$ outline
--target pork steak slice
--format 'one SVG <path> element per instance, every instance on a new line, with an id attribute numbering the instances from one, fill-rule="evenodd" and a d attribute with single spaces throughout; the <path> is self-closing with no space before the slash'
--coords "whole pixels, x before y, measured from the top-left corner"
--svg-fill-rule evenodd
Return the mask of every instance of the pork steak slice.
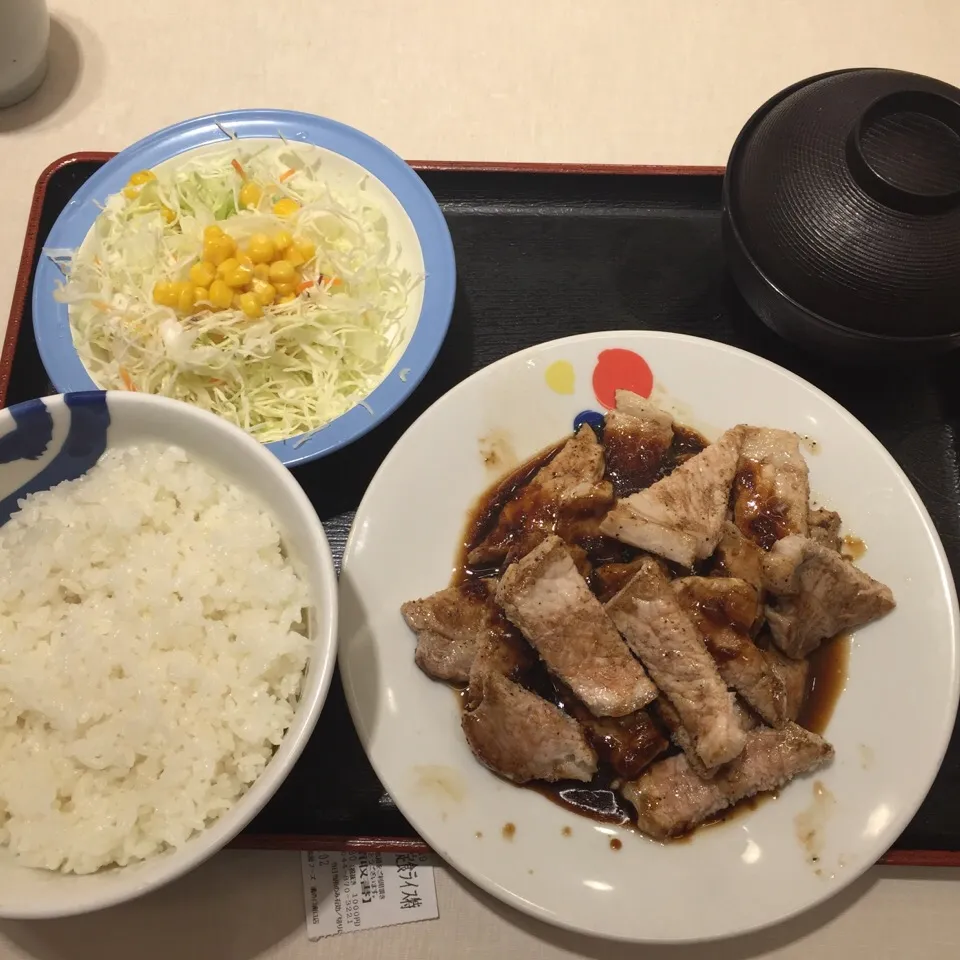
<path id="1" fill-rule="evenodd" d="M 602 515 L 613 502 L 613 489 L 611 484 L 603 479 L 605 467 L 604 450 L 591 427 L 585 424 L 502 508 L 494 527 L 481 543 L 471 550 L 467 560 L 473 565 L 486 565 L 502 561 L 511 553 L 521 555 L 565 524 L 577 524 Z"/>
<path id="2" fill-rule="evenodd" d="M 590 781 L 597 771 L 597 756 L 578 723 L 557 707 L 492 669 L 474 678 L 470 685 L 477 699 L 462 713 L 462 728 L 470 748 L 478 760 L 495 773 L 517 783 L 524 783 L 534 780 L 567 780 Z"/>
<path id="3" fill-rule="evenodd" d="M 454 683 L 467 683 L 474 658 L 483 642 L 491 637 L 501 638 L 512 629 L 493 599 L 492 591 L 485 581 L 472 581 L 459 586 L 449 587 L 427 597 L 402 604 L 400 613 L 417 638 L 415 661 L 422 671 L 433 679 Z"/>
<path id="4" fill-rule="evenodd" d="M 787 694 L 785 681 L 776 668 L 754 643 L 750 634 L 760 614 L 758 592 L 746 581 L 734 578 L 705 577 L 688 577 L 675 580 L 672 584 L 682 607 L 698 628 L 724 682 L 735 691 L 771 726 L 781 726 L 787 718 Z"/>
<path id="5" fill-rule="evenodd" d="M 721 577 L 731 577 L 746 581 L 757 590 L 762 590 L 764 584 L 763 565 L 765 553 L 756 543 L 744 536 L 738 527 L 730 521 L 723 524 L 720 538 L 714 556 L 714 566 L 713 575 Z"/>
<path id="6" fill-rule="evenodd" d="M 745 429 L 734 486 L 733 511 L 735 522 L 744 535 L 764 549 L 768 549 L 778 540 L 792 534 L 806 535 L 808 531 L 809 487 L 808 467 L 800 449 L 800 438 L 793 432 L 771 428 L 750 426 Z"/>
<path id="7" fill-rule="evenodd" d="M 753 795 L 778 789 L 795 777 L 820 767 L 832 758 L 834 750 L 823 738 L 791 722 L 778 730 L 762 727 L 748 733 L 742 754 L 709 779 L 702 778 L 693 770 L 683 753 L 652 764 L 637 780 L 624 784 L 620 791 L 636 810 L 639 829 L 654 838 L 662 840 L 685 834 L 717 812 Z"/>
<path id="8" fill-rule="evenodd" d="M 690 568 L 697 559 L 704 559 L 712 553 L 719 540 L 743 439 L 743 427 L 735 427 L 651 486 L 617 502 L 600 524 L 600 532 Z"/>
<path id="9" fill-rule="evenodd" d="M 559 537 L 550 536 L 522 559 L 508 567 L 499 582 L 495 597 L 506 615 L 520 630 L 540 656 L 547 669 L 558 678 L 597 716 L 621 716 L 632 713 L 650 703 L 657 695 L 656 689 L 632 654 L 576 567 L 569 549 Z"/>
<path id="10" fill-rule="evenodd" d="M 841 526 L 842 522 L 839 514 L 824 508 L 814 508 L 809 511 L 808 521 L 810 538 L 839 553 L 842 548 Z"/>
<path id="11" fill-rule="evenodd" d="M 766 618 L 775 643 L 785 654 L 796 659 L 804 658 L 824 640 L 872 621 L 894 608 L 895 602 L 890 588 L 875 580 L 832 549 L 807 537 L 791 536 L 777 542 L 764 559 L 764 572 L 767 588 L 778 596 L 766 609 Z"/>
<path id="12" fill-rule="evenodd" d="M 744 735 L 737 721 L 734 701 L 698 631 L 681 607 L 668 580 L 655 560 L 647 558 L 636 575 L 607 605 L 607 612 L 634 652 L 644 664 L 663 696 L 670 701 L 691 738 L 699 760 L 709 769 L 734 758 L 743 747 Z"/>

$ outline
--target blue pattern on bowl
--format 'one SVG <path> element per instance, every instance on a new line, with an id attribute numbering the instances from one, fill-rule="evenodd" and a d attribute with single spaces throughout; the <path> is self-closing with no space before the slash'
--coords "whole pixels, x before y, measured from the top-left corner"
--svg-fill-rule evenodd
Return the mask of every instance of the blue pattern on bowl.
<path id="1" fill-rule="evenodd" d="M 0 527 L 18 510 L 18 502 L 30 494 L 50 489 L 63 481 L 76 479 L 86 473 L 99 459 L 106 449 L 110 417 L 106 391 L 90 391 L 63 395 L 63 407 L 48 406 L 43 399 L 27 401 L 0 413 L 0 431 L 8 419 L 13 421 L 13 428 L 0 437 Z M 62 437 L 59 447 L 55 446 L 54 436 L 59 433 Z"/>

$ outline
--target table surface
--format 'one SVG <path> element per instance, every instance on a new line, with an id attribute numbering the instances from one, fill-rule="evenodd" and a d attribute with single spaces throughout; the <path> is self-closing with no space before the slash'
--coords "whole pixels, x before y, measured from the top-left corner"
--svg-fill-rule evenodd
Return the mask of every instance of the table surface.
<path id="1" fill-rule="evenodd" d="M 960 85 L 960 3 L 942 0 L 686 0 L 682 4 L 650 0 L 494 0 L 465 4 L 442 0 L 352 0 L 348 3 L 166 0 L 159 4 L 51 0 L 50 70 L 43 86 L 28 102 L 0 112 L 0 174 L 5 228 L 0 233 L 0 325 L 5 324 L 33 183 L 48 161 L 79 149 L 119 149 L 151 131 L 186 117 L 239 107 L 274 106 L 323 114 L 362 128 L 407 158 L 721 165 L 739 128 L 762 100 L 801 77 L 846 66 L 887 66 L 923 72 Z M 447 958 L 628 958 L 638 950 L 557 931 L 502 906 L 447 869 L 437 870 L 440 919 L 313 943 L 306 941 L 297 854 L 235 851 L 221 854 L 192 875 L 136 903 L 87 917 L 49 922 L 0 922 L 0 959 L 225 958 L 390 958 L 396 960 Z M 650 960 L 745 960 L 749 958 L 852 958 L 929 960 L 960 955 L 960 870 L 875 868 L 827 905 L 768 931 L 710 947 L 650 948 L 641 953 Z"/>

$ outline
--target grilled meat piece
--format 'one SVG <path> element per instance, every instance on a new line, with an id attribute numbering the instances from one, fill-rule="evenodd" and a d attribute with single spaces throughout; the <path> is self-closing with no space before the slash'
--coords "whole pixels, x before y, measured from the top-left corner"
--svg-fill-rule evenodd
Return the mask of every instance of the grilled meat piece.
<path id="1" fill-rule="evenodd" d="M 629 391 L 617 390 L 615 399 L 616 408 L 606 413 L 603 434 L 603 443 L 606 454 L 606 467 L 617 497 L 623 497 L 649 486 L 655 481 L 662 461 L 673 440 L 673 419 L 649 401 Z"/>
<path id="2" fill-rule="evenodd" d="M 642 556 L 631 561 L 623 563 L 607 563 L 597 567 L 593 571 L 591 577 L 592 586 L 601 602 L 606 603 L 622 589 L 638 571 L 646 558 Z"/>
<path id="3" fill-rule="evenodd" d="M 486 581 L 472 581 L 459 586 L 446 588 L 428 597 L 404 603 L 400 608 L 407 625 L 417 634 L 416 663 L 430 678 L 453 683 L 467 683 L 474 658 L 481 644 L 490 637 L 503 638 L 512 629 L 497 606 Z"/>
<path id="4" fill-rule="evenodd" d="M 691 736 L 681 723 L 679 715 L 666 698 L 660 698 L 651 709 L 655 709 L 675 745 L 683 751 L 690 766 L 703 779 L 711 779 L 723 766 L 709 768 L 704 765 L 697 755 Z M 758 724 L 757 717 L 737 699 L 735 703 L 735 711 L 739 725 L 745 733 L 755 728 Z"/>
<path id="5" fill-rule="evenodd" d="M 785 654 L 796 659 L 804 658 L 818 646 L 822 640 L 870 622 L 896 606 L 892 593 L 888 587 L 872 578 L 833 550 L 811 539 L 799 536 L 790 536 L 776 543 L 764 560 L 764 573 L 768 588 L 779 598 L 766 608 L 766 617 L 775 643 Z"/>
<path id="6" fill-rule="evenodd" d="M 783 680 L 786 694 L 786 704 L 785 715 L 788 720 L 796 721 L 800 715 L 806 696 L 810 670 L 810 664 L 808 660 L 798 660 L 785 656 L 774 645 L 763 651 L 764 655 Z"/>
<path id="7" fill-rule="evenodd" d="M 800 450 L 799 437 L 794 433 L 773 428 L 746 427 L 734 487 L 733 513 L 735 522 L 744 535 L 764 549 L 768 549 L 778 540 L 791 534 L 806 535 L 808 530 L 809 477 L 807 464 Z"/>
<path id="8" fill-rule="evenodd" d="M 496 592 L 496 600 L 538 653 L 548 670 L 562 681 L 596 716 L 622 716 L 633 713 L 653 700 L 657 691 L 627 647 L 575 565 L 568 548 L 558 536 L 550 536 L 521 560 L 509 567 L 501 579 Z"/>
<path id="9" fill-rule="evenodd" d="M 745 581 L 759 591 L 763 588 L 763 565 L 764 551 L 751 540 L 747 539 L 736 525 L 728 521 L 723 524 L 720 540 L 714 555 L 715 564 L 713 573 L 718 576 L 736 578 Z"/>
<path id="10" fill-rule="evenodd" d="M 622 795 L 636 808 L 639 828 L 655 839 L 663 840 L 685 834 L 720 810 L 758 793 L 777 789 L 795 777 L 821 766 L 833 757 L 833 748 L 819 736 L 790 722 L 780 729 L 759 728 L 748 733 L 742 754 L 709 779 L 700 778 L 691 767 L 684 753 L 656 762 L 636 780 L 621 787 Z"/>
<path id="11" fill-rule="evenodd" d="M 493 670 L 478 674 L 470 683 L 475 699 L 462 713 L 462 727 L 470 748 L 478 760 L 494 772 L 517 783 L 524 783 L 533 780 L 591 780 L 597 770 L 597 757 L 579 724 L 560 709 Z"/>
<path id="12" fill-rule="evenodd" d="M 697 629 L 682 609 L 657 561 L 647 558 L 634 577 L 607 606 L 607 612 L 634 652 L 642 661 L 659 689 L 675 708 L 684 727 L 689 733 L 698 758 L 708 769 L 734 758 L 743 747 L 744 735 L 736 719 L 733 695 L 729 693 Z"/>
<path id="13" fill-rule="evenodd" d="M 511 625 L 503 636 L 492 635 L 480 644 L 471 667 L 465 703 L 468 709 L 476 705 L 481 697 L 483 678 L 490 673 L 495 673 L 512 681 L 520 683 L 537 661 L 536 655 L 525 640 Z"/>
<path id="14" fill-rule="evenodd" d="M 568 535 L 565 527 L 592 522 L 593 536 L 599 536 L 598 522 L 613 501 L 613 486 L 604 479 L 604 451 L 591 427 L 584 425 L 534 477 L 503 506 L 494 529 L 469 554 L 468 561 L 471 566 L 483 566 L 501 562 L 511 554 L 511 559 L 523 555 L 552 533 L 559 532 L 568 540 L 578 539 L 572 534 Z"/>
<path id="15" fill-rule="evenodd" d="M 672 585 L 683 608 L 699 630 L 724 682 L 735 691 L 771 726 L 781 726 L 787 718 L 787 693 L 784 679 L 764 654 L 751 640 L 750 634 L 760 613 L 757 591 L 747 581 L 731 578 L 686 577 L 673 581 Z"/>
<path id="16" fill-rule="evenodd" d="M 601 532 L 639 548 L 659 555 L 687 567 L 711 554 L 718 543 L 742 443 L 743 427 L 735 427 L 652 486 L 617 502 L 600 524 Z"/>
<path id="17" fill-rule="evenodd" d="M 840 533 L 842 521 L 840 515 L 836 512 L 821 508 L 810 509 L 808 517 L 809 535 L 811 539 L 839 553 L 843 545 Z"/>

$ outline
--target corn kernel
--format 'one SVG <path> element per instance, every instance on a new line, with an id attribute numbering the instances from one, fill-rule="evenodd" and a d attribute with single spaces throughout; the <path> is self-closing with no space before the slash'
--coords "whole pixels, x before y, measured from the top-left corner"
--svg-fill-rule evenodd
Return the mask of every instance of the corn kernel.
<path id="1" fill-rule="evenodd" d="M 155 284 L 153 291 L 153 299 L 156 304 L 169 307 L 176 307 L 177 297 L 173 283 L 162 281 Z"/>
<path id="2" fill-rule="evenodd" d="M 222 228 L 215 224 L 206 227 L 203 232 L 203 238 L 205 241 L 218 239 L 224 235 Z"/>
<path id="3" fill-rule="evenodd" d="M 209 299 L 212 305 L 217 309 L 225 309 L 231 306 L 233 298 L 233 292 L 222 279 L 218 279 L 213 281 L 209 288 Z"/>
<path id="4" fill-rule="evenodd" d="M 305 260 L 294 245 L 291 245 L 285 252 L 284 258 L 295 268 L 302 266 L 304 264 Z"/>
<path id="5" fill-rule="evenodd" d="M 279 297 L 277 302 L 280 304 L 285 304 L 294 301 L 296 298 L 295 294 L 291 293 L 287 293 Z"/>
<path id="6" fill-rule="evenodd" d="M 282 297 L 287 295 L 296 293 L 296 284 L 292 282 L 278 282 L 273 284 L 278 296 Z"/>
<path id="7" fill-rule="evenodd" d="M 240 295 L 240 308 L 247 317 L 254 319 L 263 316 L 263 306 L 253 293 L 247 292 Z"/>
<path id="8" fill-rule="evenodd" d="M 122 192 L 125 198 L 129 200 L 134 200 L 139 197 L 140 192 L 138 188 L 131 186 L 124 187 Z"/>
<path id="9" fill-rule="evenodd" d="M 217 268 L 217 274 L 222 277 L 239 266 L 239 262 L 236 258 L 231 256 L 221 262 Z"/>
<path id="10" fill-rule="evenodd" d="M 233 252 L 233 244 L 229 237 L 223 236 L 203 240 L 203 259 L 217 266 L 221 265 L 224 261 L 231 257 Z"/>
<path id="11" fill-rule="evenodd" d="M 278 260 L 271 264 L 269 272 L 270 281 L 274 283 L 294 283 L 297 277 L 296 272 L 292 264 L 286 260 Z"/>
<path id="12" fill-rule="evenodd" d="M 300 204 L 291 198 L 284 197 L 274 203 L 272 210 L 276 216 L 285 218 L 293 216 L 300 208 Z"/>
<path id="13" fill-rule="evenodd" d="M 242 251 L 238 251 L 236 259 L 237 259 L 239 265 L 252 269 L 254 265 L 254 261 L 251 258 L 248 252 Z"/>
<path id="14" fill-rule="evenodd" d="M 263 307 L 272 304 L 276 296 L 276 289 L 272 284 L 255 277 L 251 284 L 251 291 Z"/>
<path id="15" fill-rule="evenodd" d="M 253 278 L 252 268 L 241 265 L 238 265 L 236 268 L 223 274 L 222 278 L 228 286 L 235 289 L 245 287 Z"/>
<path id="16" fill-rule="evenodd" d="M 209 302 L 209 289 L 206 287 L 198 285 L 195 290 L 195 303 L 205 302 Z"/>
<path id="17" fill-rule="evenodd" d="M 268 263 L 274 259 L 276 251 L 274 243 L 266 234 L 254 234 L 250 239 L 248 247 L 248 252 L 249 256 L 254 263 Z"/>
<path id="18" fill-rule="evenodd" d="M 291 234 L 286 231 L 281 230 L 274 234 L 273 243 L 275 248 L 278 252 L 286 250 L 292 242 Z"/>
<path id="19" fill-rule="evenodd" d="M 176 219 L 176 214 L 174 210 L 165 205 L 161 205 L 161 214 L 164 220 L 168 224 L 173 223 Z"/>
<path id="20" fill-rule="evenodd" d="M 241 209 L 248 209 L 257 207 L 262 197 L 263 190 L 258 184 L 247 181 L 241 188 L 239 192 L 239 201 Z"/>
<path id="21" fill-rule="evenodd" d="M 220 256 L 221 250 L 219 245 L 216 241 L 210 240 L 204 240 L 202 247 L 202 255 L 205 261 L 212 262 L 216 267 L 225 257 Z"/>
<path id="22" fill-rule="evenodd" d="M 156 179 L 154 174 L 148 170 L 143 170 L 133 174 L 129 179 L 129 183 L 134 186 L 142 186 L 152 180 Z"/>
<path id="23" fill-rule="evenodd" d="M 193 308 L 195 300 L 195 288 L 194 284 L 187 282 L 178 282 L 173 285 L 176 289 L 177 302 L 176 307 L 180 312 L 188 312 Z"/>
<path id="24" fill-rule="evenodd" d="M 253 269 L 255 278 L 266 282 L 269 278 L 269 265 L 264 263 L 262 264 L 256 264 Z"/>
<path id="25" fill-rule="evenodd" d="M 208 288 L 216 277 L 217 273 L 216 267 L 211 263 L 207 261 L 202 261 L 192 265 L 189 272 L 189 277 L 192 282 L 198 286 Z"/>
<path id="26" fill-rule="evenodd" d="M 304 262 L 308 261 L 314 257 L 316 252 L 316 248 L 315 244 L 308 240 L 303 238 L 295 238 L 293 242 L 294 246 L 302 257 Z"/>

